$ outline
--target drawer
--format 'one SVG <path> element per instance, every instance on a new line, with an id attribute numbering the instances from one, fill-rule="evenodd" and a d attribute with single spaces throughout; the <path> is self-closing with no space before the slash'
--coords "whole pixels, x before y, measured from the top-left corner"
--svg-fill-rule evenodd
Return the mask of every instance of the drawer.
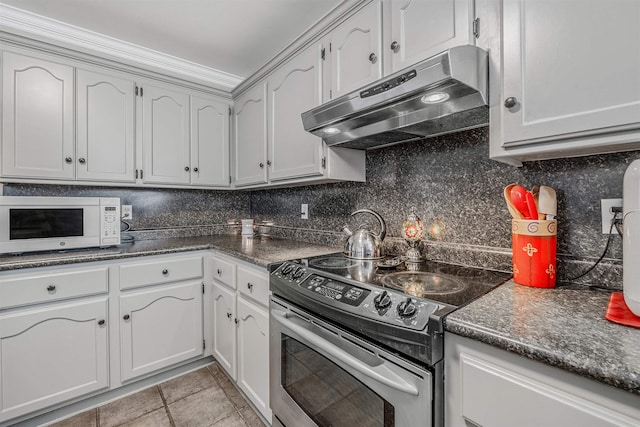
<path id="1" fill-rule="evenodd" d="M 268 306 L 269 298 L 269 281 L 267 272 L 261 272 L 248 269 L 238 266 L 237 275 L 237 279 L 238 289 L 241 294 L 251 299 L 264 306 Z"/>
<path id="2" fill-rule="evenodd" d="M 236 266 L 233 262 L 224 260 L 220 258 L 214 256 L 212 259 L 212 266 L 213 278 L 217 281 L 222 283 L 232 288 L 232 289 L 236 289 Z"/>
<path id="3" fill-rule="evenodd" d="M 181 281 L 203 277 L 203 267 L 202 256 L 194 256 L 194 257 L 174 259 L 166 259 L 154 261 L 145 261 L 136 263 L 120 265 L 120 290 L 128 289 L 150 285 Z"/>
<path id="4" fill-rule="evenodd" d="M 6 277 L 0 277 L 0 309 L 5 308 L 44 302 L 53 301 L 108 292 L 108 267 L 102 267 L 46 270 L 41 272 L 10 275 Z"/>

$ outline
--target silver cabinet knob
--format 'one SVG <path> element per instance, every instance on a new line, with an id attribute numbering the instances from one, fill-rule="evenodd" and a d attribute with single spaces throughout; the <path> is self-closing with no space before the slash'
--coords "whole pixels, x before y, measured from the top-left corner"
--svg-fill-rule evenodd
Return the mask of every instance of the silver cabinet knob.
<path id="1" fill-rule="evenodd" d="M 271 166 L 272 163 L 269 159 L 267 162 L 267 166 Z"/>
<path id="2" fill-rule="evenodd" d="M 400 46 L 398 42 L 397 41 L 393 41 L 390 46 L 391 50 L 395 53 L 397 53 L 399 50 Z"/>
<path id="3" fill-rule="evenodd" d="M 374 53 L 370 53 L 369 57 L 368 58 L 371 63 L 374 64 L 377 62 L 377 55 Z"/>
<path id="4" fill-rule="evenodd" d="M 192 170 L 197 173 L 198 171 L 199 173 L 199 168 L 197 167 L 196 167 Z"/>
<path id="5" fill-rule="evenodd" d="M 259 165 L 259 166 L 261 169 L 264 168 L 264 163 L 260 162 Z"/>
<path id="6" fill-rule="evenodd" d="M 86 159 L 84 158 L 79 158 L 78 161 L 80 164 L 84 164 L 86 163 Z"/>
<path id="7" fill-rule="evenodd" d="M 189 166 L 187 166 L 183 169 L 188 172 L 190 170 Z"/>
<path id="8" fill-rule="evenodd" d="M 73 160 L 72 157 L 66 157 L 65 160 L 66 163 L 72 163 Z"/>
<path id="9" fill-rule="evenodd" d="M 253 284 L 249 282 L 248 284 L 247 282 L 247 287 L 252 293 L 253 289 Z"/>
<path id="10" fill-rule="evenodd" d="M 512 108 L 517 105 L 518 101 L 517 98 L 513 97 L 509 97 L 505 100 L 504 105 L 507 108 Z"/>

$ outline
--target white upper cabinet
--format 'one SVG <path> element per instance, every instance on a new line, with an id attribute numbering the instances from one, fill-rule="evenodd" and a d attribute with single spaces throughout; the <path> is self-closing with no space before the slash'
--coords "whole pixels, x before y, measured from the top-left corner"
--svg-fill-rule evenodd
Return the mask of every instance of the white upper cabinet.
<path id="1" fill-rule="evenodd" d="M 2 114 L 2 176 L 26 178 L 73 179 L 75 158 L 74 143 L 74 108 L 73 99 L 74 69 L 70 66 L 33 57 L 19 55 L 5 51 L 2 56 L 3 61 Z"/>
<path id="2" fill-rule="evenodd" d="M 390 38 L 385 37 L 385 58 L 389 58 L 390 68 L 389 73 L 398 71 L 450 48 L 460 45 L 474 44 L 473 27 L 474 13 L 473 0 L 390 0 L 389 6 L 390 10 L 386 17 L 390 22 Z"/>
<path id="3" fill-rule="evenodd" d="M 267 131 L 267 117 L 266 84 L 261 83 L 244 94 L 235 101 L 234 121 L 235 171 L 235 185 L 240 186 L 267 183 L 267 167 L 269 163 L 267 156 L 267 145 L 266 141 Z"/>
<path id="4" fill-rule="evenodd" d="M 321 138 L 304 131 L 300 114 L 320 104 L 322 88 L 321 81 L 322 74 L 320 50 L 319 46 L 312 46 L 301 53 L 273 74 L 267 81 L 269 106 L 268 111 L 269 115 L 268 126 L 269 130 L 268 141 L 270 164 L 268 170 L 269 180 L 278 180 L 299 177 L 318 175 L 322 175 L 323 144 Z"/>
<path id="5" fill-rule="evenodd" d="M 77 145 L 76 174 L 77 179 L 116 182 L 135 182 L 134 146 L 135 142 L 135 84 L 133 80 L 115 77 L 81 69 L 77 69 Z"/>
<path id="6" fill-rule="evenodd" d="M 143 108 L 142 140 L 143 144 L 143 182 L 148 183 L 179 184 L 190 184 L 190 170 L 189 95 L 176 91 L 172 88 L 155 84 L 145 84 L 143 88 L 142 104 Z"/>
<path id="7" fill-rule="evenodd" d="M 545 2 L 525 0 L 504 0 L 502 22 L 502 71 L 493 75 L 492 82 L 502 89 L 493 105 L 491 145 L 492 158 L 516 163 L 520 161 L 618 151 L 638 148 L 640 139 L 640 25 L 640 2 L 623 0 L 600 1 L 594 0 Z"/>
<path id="8" fill-rule="evenodd" d="M 361 87 L 382 77 L 381 39 L 382 19 L 382 10 L 380 1 L 373 1 L 348 19 L 329 34 L 329 52 L 325 46 L 325 57 L 329 60 L 331 82 L 330 89 L 330 98 L 337 98 Z"/>
<path id="9" fill-rule="evenodd" d="M 228 187 L 230 183 L 229 137 L 230 105 L 213 99 L 193 95 L 191 101 L 191 184 L 201 186 L 213 186 Z"/>

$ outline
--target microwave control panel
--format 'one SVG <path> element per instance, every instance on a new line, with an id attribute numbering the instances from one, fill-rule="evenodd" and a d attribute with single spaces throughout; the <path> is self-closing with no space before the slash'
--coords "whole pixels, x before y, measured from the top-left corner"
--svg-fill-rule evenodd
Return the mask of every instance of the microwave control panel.
<path id="1" fill-rule="evenodd" d="M 119 204 L 109 204 L 111 203 L 103 204 L 101 202 L 101 234 L 100 238 L 101 245 L 120 244 L 120 208 Z"/>

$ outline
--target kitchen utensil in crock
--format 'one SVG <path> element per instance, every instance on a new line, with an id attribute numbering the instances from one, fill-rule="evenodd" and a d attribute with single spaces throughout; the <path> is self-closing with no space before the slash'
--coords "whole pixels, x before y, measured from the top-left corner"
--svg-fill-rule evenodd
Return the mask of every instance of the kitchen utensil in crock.
<path id="1" fill-rule="evenodd" d="M 512 188 L 517 184 L 510 184 L 505 187 L 503 192 L 506 203 L 509 211 L 513 219 L 524 219 L 524 217 L 523 216 L 513 204 L 510 193 Z"/>
<path id="2" fill-rule="evenodd" d="M 368 213 L 372 215 L 378 220 L 380 227 L 380 232 L 376 234 L 369 230 L 366 225 L 362 225 L 354 233 L 346 226 L 342 229 L 349 237 L 345 245 L 344 253 L 348 258 L 359 259 L 379 259 L 384 257 L 382 243 L 386 235 L 386 225 L 380 214 L 368 209 L 363 209 L 352 212 L 351 216 L 361 213 Z"/>
<path id="3" fill-rule="evenodd" d="M 539 209 L 539 198 L 540 186 L 535 184 L 532 188 L 531 192 L 533 196 L 536 208 L 536 210 L 538 213 L 538 220 L 543 220 L 545 219 L 545 215 L 540 212 Z"/>
<path id="4" fill-rule="evenodd" d="M 510 191 L 510 197 L 512 202 L 515 207 L 522 215 L 524 219 L 532 219 L 529 210 L 526 199 L 527 190 L 523 186 L 515 184 Z"/>
<path id="5" fill-rule="evenodd" d="M 555 219 L 557 212 L 557 198 L 555 190 L 553 188 L 546 186 L 540 186 L 540 190 L 538 204 L 538 211 L 546 216 L 544 219 Z"/>
<path id="6" fill-rule="evenodd" d="M 525 199 L 529 213 L 530 219 L 536 220 L 539 219 L 538 216 L 538 212 L 534 198 L 533 194 L 532 193 L 527 191 L 525 195 L 526 197 Z"/>

